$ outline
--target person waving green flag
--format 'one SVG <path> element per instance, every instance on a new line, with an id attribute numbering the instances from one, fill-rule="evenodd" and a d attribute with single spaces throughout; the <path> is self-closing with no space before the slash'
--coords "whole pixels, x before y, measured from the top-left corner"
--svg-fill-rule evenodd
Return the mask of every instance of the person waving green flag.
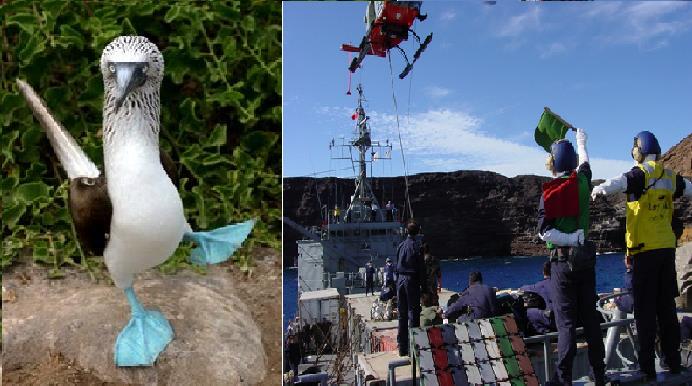
<path id="1" fill-rule="evenodd" d="M 551 151 L 551 145 L 557 140 L 565 138 L 566 132 L 570 129 L 575 129 L 573 125 L 570 124 L 553 112 L 548 107 L 544 107 L 544 111 L 540 119 L 536 128 L 534 137 L 537 144 L 545 149 L 549 154 Z"/>

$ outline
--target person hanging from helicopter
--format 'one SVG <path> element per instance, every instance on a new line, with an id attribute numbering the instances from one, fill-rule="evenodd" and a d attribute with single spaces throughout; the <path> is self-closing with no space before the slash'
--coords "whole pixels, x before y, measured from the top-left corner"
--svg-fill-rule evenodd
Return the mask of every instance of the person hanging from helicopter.
<path id="1" fill-rule="evenodd" d="M 390 49 L 397 48 L 403 55 L 407 65 L 398 77 L 402 80 L 412 69 L 414 64 L 431 41 L 434 34 L 430 33 L 422 42 L 420 38 L 412 29 L 413 24 L 416 20 L 423 21 L 428 17 L 420 13 L 422 2 L 418 1 L 370 1 L 367 6 L 365 19 L 366 31 L 358 47 L 348 44 L 342 44 L 341 50 L 348 52 L 354 52 L 359 54 L 352 60 L 348 70 L 353 73 L 360 67 L 366 55 L 374 55 L 385 58 Z M 405 51 L 399 46 L 402 41 L 408 40 L 409 31 L 420 45 L 413 56 L 413 62 L 409 61 Z"/>

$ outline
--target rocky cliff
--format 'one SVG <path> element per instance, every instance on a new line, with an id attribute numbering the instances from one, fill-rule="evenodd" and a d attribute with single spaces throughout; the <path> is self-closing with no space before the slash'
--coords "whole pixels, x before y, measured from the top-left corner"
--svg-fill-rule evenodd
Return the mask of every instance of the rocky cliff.
<path id="1" fill-rule="evenodd" d="M 520 176 L 508 178 L 493 172 L 479 171 L 458 171 L 447 173 L 423 173 L 409 177 L 409 187 L 414 216 L 421 224 L 434 253 L 443 258 L 461 258 L 474 256 L 545 255 L 544 245 L 536 236 L 537 210 L 542 184 L 549 178 L 534 176 Z M 333 208 L 336 203 L 343 209 L 354 189 L 353 179 L 295 177 L 284 179 L 283 188 L 284 215 L 305 226 L 320 225 L 320 207 Z M 591 206 L 592 229 L 591 238 L 598 244 L 601 251 L 622 251 L 624 247 L 625 207 L 625 195 L 616 195 L 606 199 L 599 197 Z M 405 186 L 403 177 L 372 178 L 373 191 L 381 204 L 391 201 L 403 210 Z M 692 134 L 663 156 L 667 166 L 686 176 L 692 175 L 691 155 L 692 151 Z M 683 226 L 687 227 L 685 235 L 692 235 L 692 206 L 688 200 L 682 199 L 676 203 L 675 215 L 677 232 L 682 232 Z M 301 236 L 288 226 L 284 226 L 283 250 L 285 261 L 292 261 L 297 253 L 296 241 Z"/>

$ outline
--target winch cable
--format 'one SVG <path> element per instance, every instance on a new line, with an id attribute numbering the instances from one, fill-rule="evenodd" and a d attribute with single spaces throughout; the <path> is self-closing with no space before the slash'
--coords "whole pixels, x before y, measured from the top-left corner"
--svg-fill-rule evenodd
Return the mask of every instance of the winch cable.
<path id="1" fill-rule="evenodd" d="M 410 214 L 410 218 L 414 218 L 414 217 L 410 200 L 408 178 L 408 173 L 401 133 L 400 126 L 398 110 L 398 106 L 395 93 L 394 84 L 394 77 L 392 64 L 391 57 L 391 53 L 389 51 L 388 56 L 392 93 L 392 95 L 394 106 L 400 149 L 402 155 L 402 159 L 404 168 L 405 186 L 405 197 L 408 208 Z"/>

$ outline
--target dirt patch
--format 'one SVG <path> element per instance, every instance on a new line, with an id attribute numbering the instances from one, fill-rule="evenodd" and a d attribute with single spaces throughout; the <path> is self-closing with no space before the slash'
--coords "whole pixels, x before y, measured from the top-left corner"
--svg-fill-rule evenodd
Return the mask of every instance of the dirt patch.
<path id="1" fill-rule="evenodd" d="M 250 308 L 253 317 L 262 332 L 262 341 L 267 359 L 267 374 L 259 384 L 264 385 L 276 385 L 281 384 L 282 356 L 282 302 L 282 276 L 281 261 L 279 253 L 270 249 L 265 249 L 254 255 L 256 265 L 249 274 L 241 272 L 237 266 L 231 265 L 230 269 L 236 282 L 236 287 L 246 303 Z"/>
<path id="2" fill-rule="evenodd" d="M 2 383 L 10 385 L 82 385 L 119 386 L 123 384 L 102 382 L 100 379 L 87 370 L 82 369 L 76 366 L 71 362 L 66 360 L 61 354 L 54 354 L 46 353 L 46 361 L 41 363 L 33 364 L 7 372 L 3 373 L 2 378 Z"/>

